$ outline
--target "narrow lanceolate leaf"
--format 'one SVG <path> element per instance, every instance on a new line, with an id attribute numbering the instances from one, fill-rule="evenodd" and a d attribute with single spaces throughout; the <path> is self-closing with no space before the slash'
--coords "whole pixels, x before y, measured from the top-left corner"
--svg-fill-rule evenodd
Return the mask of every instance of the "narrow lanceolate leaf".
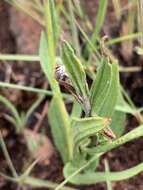
<path id="1" fill-rule="evenodd" d="M 49 189 L 55 189 L 59 184 L 52 182 L 48 180 L 44 180 L 37 178 L 32 177 L 27 175 L 28 176 L 24 176 L 23 185 L 27 185 L 32 187 L 33 188 L 37 188 L 37 189 L 39 188 L 46 189 L 44 188 Z M 62 190 L 77 190 L 77 189 L 66 186 L 65 186 L 60 189 Z M 17 180 L 22 180 L 18 178 L 18 179 L 16 178 L 17 181 L 15 182 L 20 182 Z"/>
<path id="2" fill-rule="evenodd" d="M 54 76 L 54 62 L 53 64 L 50 60 L 48 46 L 46 35 L 43 31 L 41 34 L 40 45 L 39 53 L 40 59 L 40 63 L 43 71 L 47 77 L 50 82 L 51 80 Z"/>
<path id="3" fill-rule="evenodd" d="M 90 101 L 91 99 L 91 104 L 92 114 L 97 114 L 100 116 L 111 117 L 114 111 L 118 96 L 119 90 L 119 72 L 118 65 L 116 62 L 111 64 L 108 59 L 104 58 L 102 63 L 101 66 L 97 72 L 97 76 L 94 82 L 93 83 L 91 90 L 91 96 Z"/>
<path id="4" fill-rule="evenodd" d="M 136 110 L 135 108 L 134 108 L 126 101 L 125 100 L 123 97 L 124 96 L 120 93 L 119 92 L 118 100 L 116 105 L 115 110 L 118 111 L 125 113 L 128 113 L 134 115 L 134 114 Z"/>
<path id="5" fill-rule="evenodd" d="M 75 54 L 74 51 L 68 42 L 64 41 L 62 45 L 62 56 L 63 62 L 70 77 L 72 81 L 73 85 L 75 88 L 78 94 L 82 97 L 87 97 L 88 95 L 88 88 L 86 80 L 86 75 L 83 67 L 80 61 Z"/>
<path id="6" fill-rule="evenodd" d="M 49 4 L 51 15 L 52 25 L 53 31 L 53 35 L 55 46 L 55 48 L 59 37 L 60 32 L 59 21 L 56 8 L 55 3 L 55 1 L 53 0 L 49 0 Z"/>
<path id="7" fill-rule="evenodd" d="M 56 51 L 58 35 L 59 35 L 58 30 L 58 24 L 57 20 L 56 11 L 55 5 L 53 0 L 43 0 L 44 6 L 43 13 L 44 11 L 45 25 L 45 33 L 41 35 L 40 50 L 40 60 L 42 68 L 44 72 L 49 80 L 52 89 L 55 93 L 60 91 L 59 88 L 59 87 L 55 79 L 55 75 L 56 57 Z"/>
<path id="8" fill-rule="evenodd" d="M 57 12 L 55 5 L 54 0 L 44 0 L 44 11 L 45 21 L 45 25 L 46 31 L 48 36 L 47 37 L 49 42 L 50 43 L 48 44 L 52 46 L 51 48 L 53 48 L 54 45 L 54 48 L 56 48 L 57 41 L 59 37 L 59 22 Z"/>
<path id="9" fill-rule="evenodd" d="M 142 171 L 143 171 L 143 163 L 140 164 L 130 169 L 124 170 L 126 171 L 116 172 L 111 172 L 107 174 L 108 173 L 102 172 L 87 172 L 81 173 L 86 166 L 87 168 L 87 165 L 91 164 L 91 162 L 95 160 L 96 156 L 101 155 L 109 151 L 114 148 L 118 147 L 118 146 L 137 138 L 143 136 L 143 124 L 135 129 L 123 136 L 109 144 L 100 146 L 96 148 L 92 148 L 92 149 L 87 151 L 88 153 L 92 155 L 93 153 L 93 158 L 90 159 L 85 165 L 80 168 L 75 167 L 75 166 L 68 162 L 64 168 L 64 175 L 67 180 L 68 178 L 68 181 L 74 184 L 82 185 L 86 184 L 94 184 L 100 182 L 106 182 L 107 180 L 107 179 L 111 181 L 118 181 L 126 179 L 132 177 Z"/>
<path id="10" fill-rule="evenodd" d="M 52 136 L 53 134 L 55 144 L 58 150 L 59 151 L 64 162 L 65 163 L 72 159 L 73 153 L 72 133 L 72 130 L 70 124 L 70 118 L 69 118 L 67 113 L 63 102 L 59 96 L 57 95 L 55 95 L 51 102 L 48 114 L 49 120 L 52 127 Z"/>
<path id="11" fill-rule="evenodd" d="M 92 151 L 91 149 L 87 151 L 88 153 L 92 154 L 104 152 L 104 153 L 111 150 L 112 149 L 113 149 L 132 140 L 136 139 L 142 136 L 143 136 L 143 125 L 142 125 L 138 127 L 130 132 L 129 132 L 116 140 L 111 143 L 105 145 L 99 146 L 95 148 L 92 148 Z"/>
<path id="12" fill-rule="evenodd" d="M 118 111 L 115 110 L 112 117 L 112 121 L 110 127 L 116 136 L 116 137 L 120 137 L 123 133 L 125 131 L 126 121 L 126 114 L 124 112 Z"/>
<path id="13" fill-rule="evenodd" d="M 109 0 L 101 0 L 99 1 L 99 5 L 98 12 L 96 18 L 96 23 L 95 28 L 92 35 L 91 40 L 93 44 L 95 44 L 99 36 L 99 34 L 103 25 L 104 20 L 105 18 L 106 12 L 108 1 Z M 88 48 L 90 51 L 92 49 L 89 49 L 90 48 L 88 44 Z"/>
<path id="14" fill-rule="evenodd" d="M 72 120 L 73 137 L 74 141 L 74 148 L 78 148 L 76 147 L 81 144 L 82 141 L 91 136 L 96 135 L 96 133 L 97 133 L 102 130 L 106 127 L 108 127 L 110 123 L 110 120 L 108 118 L 94 117 L 88 117 L 90 118 L 86 118 L 80 119 L 76 118 Z"/>
<path id="15" fill-rule="evenodd" d="M 92 39 L 94 42 L 95 44 L 95 40 L 100 31 L 103 24 L 106 12 L 108 1 L 109 0 L 100 0 L 99 5 L 98 13 L 96 19 L 96 25 L 95 29 L 93 33 Z"/>
<path id="16" fill-rule="evenodd" d="M 71 119 L 75 117 L 80 117 L 82 112 L 82 110 L 80 104 L 75 100 L 74 102 L 73 100 L 73 105 L 71 114 L 70 115 Z"/>
<path id="17" fill-rule="evenodd" d="M 52 56 L 49 51 L 48 43 L 46 35 L 46 33 L 42 32 L 40 42 L 40 47 L 39 51 L 40 61 L 41 67 L 44 73 L 48 79 L 52 89 L 55 92 L 59 92 L 59 87 L 56 80 L 55 79 L 55 63 L 56 65 L 55 59 L 53 60 Z"/>
<path id="18" fill-rule="evenodd" d="M 108 180 L 112 182 L 119 181 L 121 181 L 132 177 L 138 174 L 143 171 L 143 163 L 138 164 L 138 165 L 126 170 L 118 172 L 108 172 L 110 173 L 102 172 L 91 172 L 79 174 L 75 175 L 70 178 L 69 176 L 76 172 L 77 168 L 71 167 L 70 163 L 69 163 L 65 166 L 64 170 L 64 174 L 65 178 L 69 179 L 68 181 L 73 184 L 80 185 L 89 185 L 102 182 L 106 182 Z"/>
<path id="19" fill-rule="evenodd" d="M 126 103 L 120 90 L 119 91 L 118 98 L 115 108 L 115 110 L 112 116 L 112 122 L 110 126 L 110 127 L 114 133 L 115 133 L 116 137 L 120 137 L 123 133 L 125 129 L 126 123 L 126 113 L 122 111 L 116 109 L 117 105 L 121 105 L 119 106 L 124 107 L 125 102 Z"/>
<path id="20" fill-rule="evenodd" d="M 115 62 L 113 63 L 112 64 L 112 78 L 110 88 L 109 87 L 107 98 L 105 102 L 104 103 L 104 104 L 101 109 L 99 115 L 109 117 L 111 117 L 113 113 L 114 112 L 118 97 L 120 85 L 119 87 L 119 69 L 118 64 L 119 63 Z"/>
<path id="21" fill-rule="evenodd" d="M 101 63 L 100 67 L 98 68 L 96 77 L 95 82 L 94 80 L 91 88 L 90 99 L 91 104 L 92 112 L 94 112 L 98 114 L 100 112 L 101 108 L 105 101 L 107 96 L 107 93 L 111 84 L 112 72 L 112 67 L 108 60 L 105 58 L 104 58 Z"/>

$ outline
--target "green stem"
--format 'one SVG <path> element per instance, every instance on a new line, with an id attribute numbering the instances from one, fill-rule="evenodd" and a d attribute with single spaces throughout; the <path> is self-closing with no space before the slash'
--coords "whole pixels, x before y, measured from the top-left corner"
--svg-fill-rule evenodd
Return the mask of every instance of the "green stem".
<path id="1" fill-rule="evenodd" d="M 7 54 L 0 54 L 0 60 L 5 61 L 30 61 L 35 62 L 36 61 L 40 61 L 40 60 L 39 56 L 35 55 L 21 55 L 15 54 L 17 55 Z"/>
<path id="2" fill-rule="evenodd" d="M 53 92 L 51 91 L 50 91 L 43 89 L 36 88 L 20 85 L 14 84 L 2 82 L 0 82 L 0 87 L 3 88 L 11 88 L 20 90 L 29 91 L 30 92 L 44 94 L 49 96 L 53 96 Z M 71 95 L 65 94 L 67 93 L 62 93 L 62 97 L 66 99 L 72 100 L 72 99 Z"/>
<path id="3" fill-rule="evenodd" d="M 14 167 L 10 157 L 6 146 L 3 138 L 1 130 L 0 131 L 0 139 L 1 147 L 3 151 L 5 157 L 9 166 L 9 168 L 10 168 L 13 175 L 13 177 L 17 178 L 18 176 L 18 175 Z"/>
<path id="4" fill-rule="evenodd" d="M 80 47 L 78 37 L 78 33 L 76 25 L 76 20 L 74 14 L 72 0 L 68 0 L 68 4 L 70 17 L 70 23 L 72 32 L 73 42 L 74 45 L 78 56 L 81 57 Z"/>

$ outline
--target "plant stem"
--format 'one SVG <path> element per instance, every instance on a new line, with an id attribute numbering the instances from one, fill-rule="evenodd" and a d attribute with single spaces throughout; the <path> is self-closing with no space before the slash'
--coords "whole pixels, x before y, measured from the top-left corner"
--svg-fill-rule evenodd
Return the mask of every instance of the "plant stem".
<path id="1" fill-rule="evenodd" d="M 80 47 L 78 37 L 78 33 L 76 25 L 76 20 L 74 14 L 72 0 L 68 0 L 68 4 L 70 16 L 70 23 L 72 32 L 73 42 L 73 43 L 75 46 L 76 51 L 78 56 L 81 57 Z"/>
<path id="2" fill-rule="evenodd" d="M 0 131 L 0 139 L 1 147 L 3 151 L 5 157 L 9 166 L 9 168 L 10 168 L 13 175 L 13 177 L 17 178 L 18 176 L 18 175 L 14 167 L 10 157 L 6 146 L 3 138 L 1 130 Z"/>
<path id="3" fill-rule="evenodd" d="M 30 61 L 35 62 L 36 61 L 40 61 L 40 60 L 39 56 L 35 55 L 21 55 L 15 54 L 17 55 L 7 54 L 0 54 L 0 60 L 11 61 Z"/>

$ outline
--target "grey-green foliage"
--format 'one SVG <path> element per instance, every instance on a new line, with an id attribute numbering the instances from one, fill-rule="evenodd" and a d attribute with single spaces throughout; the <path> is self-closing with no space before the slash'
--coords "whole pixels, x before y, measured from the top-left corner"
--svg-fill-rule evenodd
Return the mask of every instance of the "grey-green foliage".
<path id="1" fill-rule="evenodd" d="M 49 120 L 52 128 L 52 136 L 53 134 L 55 144 L 58 150 L 59 151 L 64 162 L 65 163 L 71 160 L 73 156 L 73 147 L 72 136 L 72 132 L 71 128 L 70 121 L 68 114 L 64 106 L 62 100 L 58 97 L 60 96 L 55 95 L 50 105 L 49 112 Z"/>
<path id="2" fill-rule="evenodd" d="M 108 0 L 100 0 L 99 3 L 98 11 L 96 16 L 96 20 L 95 29 L 94 27 L 93 32 L 91 37 L 91 41 L 96 47 L 96 43 L 99 38 L 99 34 L 103 25 L 106 13 L 108 2 Z M 87 50 L 86 54 L 89 50 L 89 53 L 92 53 L 91 49 L 92 50 L 88 42 L 87 46 Z"/>
<path id="3" fill-rule="evenodd" d="M 110 122 L 109 123 L 108 118 L 97 117 L 97 116 L 95 117 L 91 117 L 79 119 L 77 118 L 73 118 L 72 123 L 73 134 L 74 150 L 75 151 L 76 151 L 78 147 L 79 148 L 78 146 L 83 146 L 83 143 L 85 139 L 91 136 L 93 136 L 97 133 L 104 129 L 106 127 L 108 127 Z"/>
<path id="4" fill-rule="evenodd" d="M 120 137 L 123 133 L 125 131 L 126 119 L 126 113 L 119 111 L 114 111 L 113 115 L 112 116 L 112 121 L 110 127 L 116 136 L 116 137 Z"/>
<path id="5" fill-rule="evenodd" d="M 77 93 L 82 97 L 87 97 L 89 93 L 88 91 L 88 87 L 87 85 L 85 72 L 83 66 L 78 58 L 75 54 L 74 51 L 68 42 L 64 41 L 62 45 L 62 59 L 64 64 L 65 64 L 67 71 L 68 72 L 71 79 L 73 83 L 73 85 L 76 89 Z"/>
<path id="6" fill-rule="evenodd" d="M 77 168 L 84 164 L 88 162 L 88 160 L 92 159 L 92 155 L 89 155 L 86 151 L 87 147 L 90 147 L 91 150 L 97 146 L 97 148 L 100 144 L 97 139 L 97 134 L 99 134 L 102 140 L 100 141 L 103 142 L 104 140 L 104 144 L 108 144 L 109 142 L 108 138 L 102 139 L 102 133 L 105 128 L 110 126 L 110 116 L 115 120 L 115 116 L 117 116 L 115 109 L 120 91 L 119 78 L 119 73 L 118 64 L 116 60 L 115 61 L 111 60 L 107 57 L 103 57 L 99 67 L 96 74 L 96 78 L 92 85 L 90 92 L 90 94 L 87 85 L 85 72 L 81 63 L 75 54 L 71 46 L 67 42 L 63 42 L 62 47 L 62 59 L 71 80 L 72 84 L 76 91 L 79 96 L 84 99 L 84 101 L 80 104 L 84 104 L 84 112 L 86 106 L 84 96 L 88 101 L 89 99 L 88 110 L 89 114 L 88 117 L 82 118 L 72 118 L 71 122 L 73 137 L 73 160 L 71 161 L 71 165 L 76 165 Z M 118 130 L 119 131 L 115 130 L 118 137 L 120 132 L 121 134 L 121 129 L 123 122 L 118 123 L 114 122 L 111 125 L 114 132 L 114 127 L 118 126 Z M 91 171 L 95 169 L 97 165 L 97 161 L 95 161 L 94 168 L 92 163 L 90 167 L 86 168 L 87 171 Z M 124 114 L 120 115 L 120 119 L 125 120 Z"/>
<path id="7" fill-rule="evenodd" d="M 53 67 L 54 69 L 53 63 L 50 62 L 48 47 L 46 36 L 46 33 L 42 32 L 40 41 L 39 54 L 40 58 L 40 62 L 42 70 L 45 74 L 49 80 L 50 82 L 53 74 Z"/>
<path id="8" fill-rule="evenodd" d="M 40 43 L 40 48 L 39 52 L 40 56 L 40 61 L 43 72 L 44 72 L 48 79 L 54 95 L 52 99 L 51 103 L 49 107 L 48 117 L 51 125 L 53 138 L 56 146 L 58 150 L 59 151 L 64 163 L 65 163 L 72 159 L 72 150 L 73 152 L 72 145 L 72 136 L 71 131 L 70 120 L 64 104 L 58 83 L 55 78 L 56 56 L 56 51 L 57 43 L 58 35 L 57 37 L 58 28 L 57 30 L 58 23 L 56 13 L 56 8 L 54 2 L 51 0 L 46 0 L 48 1 L 44 1 L 44 13 L 46 24 L 44 33 L 42 33 Z"/>
<path id="9" fill-rule="evenodd" d="M 81 167 L 81 169 L 74 165 L 71 162 L 67 164 L 66 165 L 64 169 L 64 176 L 69 179 L 70 182 L 74 184 L 83 184 L 81 185 L 88 184 L 94 184 L 98 182 L 103 182 L 107 180 L 114 181 L 118 181 L 126 179 L 138 174 L 139 173 L 142 171 L 143 171 L 143 163 L 139 164 L 136 166 L 130 169 L 124 170 L 126 171 L 116 172 L 109 172 L 108 174 L 105 172 L 89 172 L 79 173 L 85 168 L 86 168 L 88 164 L 87 163 L 79 167 Z M 93 149 L 87 150 L 89 153 L 93 155 L 93 158 L 98 159 L 98 154 L 101 153 L 101 155 L 125 143 L 140 137 L 143 136 L 143 127 L 142 125 L 140 126 L 128 133 L 124 135 L 118 139 L 114 141 L 98 147 Z M 94 161 L 94 159 L 90 158 L 92 159 L 88 161 L 89 163 Z M 79 171 L 76 175 L 72 175 L 77 171 Z"/>
<path id="10" fill-rule="evenodd" d="M 56 10 L 55 3 L 53 0 L 49 0 L 49 5 L 51 17 L 53 31 L 53 35 L 55 47 L 56 49 L 56 44 L 57 44 L 60 33 L 60 30 L 59 17 Z"/>
<path id="11" fill-rule="evenodd" d="M 74 51 L 68 42 L 64 41 L 62 44 L 62 57 L 63 63 L 65 66 L 70 78 L 71 78 L 72 83 L 76 91 L 77 95 L 81 101 L 83 108 L 84 106 L 84 111 L 88 114 L 90 110 L 90 105 L 88 97 L 89 95 L 89 91 L 86 79 L 86 76 L 83 65 L 82 64 L 78 57 L 75 55 Z"/>
<path id="12" fill-rule="evenodd" d="M 80 103 L 80 105 L 85 114 L 82 115 L 78 105 L 74 104 L 74 108 L 70 118 L 63 101 L 58 83 L 55 79 L 56 56 L 59 34 L 59 28 L 58 17 L 55 4 L 53 0 L 43 0 L 43 6 L 44 24 L 45 28 L 41 35 L 40 48 L 40 52 L 39 50 L 41 67 L 48 79 L 52 90 L 53 97 L 49 109 L 48 115 L 55 144 L 62 158 L 65 165 L 64 171 L 64 175 L 66 179 L 64 183 L 55 189 L 58 190 L 68 181 L 75 184 L 90 184 L 103 181 L 107 182 L 125 179 L 134 175 L 143 170 L 142 164 L 126 171 L 115 173 L 111 173 L 110 171 L 103 173 L 96 173 L 95 170 L 99 160 L 100 156 L 114 148 L 138 137 L 143 136 L 143 127 L 141 126 L 128 133 L 123 136 L 119 137 L 123 131 L 123 127 L 125 119 L 125 113 L 130 113 L 134 115 L 134 111 L 130 107 L 125 101 L 120 101 L 119 67 L 116 60 L 111 60 L 108 56 L 100 55 L 99 57 L 100 65 L 96 73 L 96 78 L 93 82 L 91 90 L 90 91 L 87 83 L 85 70 L 81 62 L 68 42 L 62 42 L 62 60 L 68 73 L 76 96 Z M 98 10 L 96 26 L 92 36 L 93 44 L 96 42 L 104 20 L 107 6 L 107 0 L 101 0 L 99 4 L 99 10 Z M 119 138 L 112 140 L 107 137 L 104 130 L 109 128 L 110 126 Z M 11 110 L 17 121 L 19 120 L 19 116 L 15 109 L 2 98 L 1 99 Z M 76 119 L 72 117 L 76 115 Z M 14 121 L 11 117 L 11 122 Z"/>
<path id="13" fill-rule="evenodd" d="M 123 170 L 125 171 L 115 172 L 109 172 L 108 174 L 105 172 L 90 172 L 82 174 L 78 174 L 72 177 L 69 181 L 74 184 L 83 185 L 88 185 L 95 184 L 101 182 L 106 182 L 108 180 L 112 182 L 117 181 L 121 181 L 132 177 L 138 174 L 143 171 L 143 163 L 141 163 L 129 169 Z M 64 171 L 65 178 L 68 178 L 69 176 L 69 174 L 73 173 L 78 170 L 77 169 L 77 168 L 72 167 L 69 165 L 67 165 Z M 70 172 L 68 174 L 67 171 L 69 168 L 70 170 Z"/>
<path id="14" fill-rule="evenodd" d="M 79 118 L 73 118 L 71 125 L 72 125 L 73 139 L 73 150 L 74 154 L 73 158 L 70 162 L 66 164 L 64 169 L 64 173 L 66 180 L 76 184 L 92 184 L 92 181 L 87 177 L 93 174 L 95 176 L 93 172 L 97 165 L 99 158 L 98 158 L 93 162 L 88 165 L 87 163 L 91 161 L 95 155 L 102 154 L 127 142 L 139 137 L 143 135 L 142 130 L 142 126 L 127 134 L 123 136 L 120 135 L 124 132 L 125 118 L 125 111 L 120 110 L 119 107 L 122 105 L 124 108 L 128 106 L 128 111 L 130 107 L 125 101 L 121 93 L 120 87 L 119 76 L 119 68 L 118 64 L 116 60 L 111 60 L 107 57 L 103 57 L 102 61 L 98 69 L 96 74 L 96 78 L 91 87 L 90 94 L 82 91 L 85 87 L 83 83 L 85 80 L 85 73 L 83 81 L 76 63 L 77 58 L 73 51 L 66 41 L 66 47 L 68 44 L 69 52 L 66 48 L 62 50 L 63 54 L 62 53 L 63 63 L 64 63 L 75 88 L 78 94 L 80 94 L 82 98 L 84 93 L 90 101 L 89 107 L 90 111 L 91 117 Z M 100 134 L 102 138 L 102 131 L 104 131 L 104 128 L 110 126 L 115 133 L 118 138 L 114 141 L 106 139 L 102 145 L 97 140 L 97 134 Z M 134 175 L 135 168 L 139 168 L 138 165 L 137 167 L 130 169 L 131 174 L 129 175 L 128 171 L 124 171 L 120 174 L 125 174 L 126 178 Z M 113 174 L 110 172 L 105 172 L 104 176 L 110 176 Z M 104 178 L 105 181 L 112 181 L 112 179 Z M 78 175 L 78 170 L 80 174 L 80 170 L 85 172 Z M 108 118 L 112 118 L 111 125 Z M 120 179 L 122 179 L 119 172 L 118 174 Z M 137 173 L 143 169 L 139 169 Z M 75 167 L 73 172 L 72 167 Z M 97 177 L 97 182 L 100 181 Z M 86 182 L 84 181 L 87 176 Z M 82 90 L 80 89 L 82 85 Z M 96 177 L 94 181 L 96 182 Z"/>
<path id="15" fill-rule="evenodd" d="M 103 58 L 101 65 L 97 72 L 96 78 L 92 85 L 91 92 L 91 98 L 90 96 L 91 103 L 91 107 L 93 115 L 95 113 L 101 116 L 111 117 L 114 111 L 118 96 L 119 92 L 119 77 L 118 64 L 115 60 L 115 62 L 110 62 L 107 58 Z"/>
<path id="16" fill-rule="evenodd" d="M 127 111 L 125 112 L 117 109 L 117 106 L 121 105 L 119 106 L 124 107 L 128 105 L 128 108 L 131 109 L 129 105 L 126 103 L 120 90 L 119 91 L 118 97 L 114 112 L 112 116 L 112 121 L 110 126 L 113 131 L 117 137 L 120 137 L 123 133 L 125 129 L 126 123 L 126 113 L 128 113 Z"/>

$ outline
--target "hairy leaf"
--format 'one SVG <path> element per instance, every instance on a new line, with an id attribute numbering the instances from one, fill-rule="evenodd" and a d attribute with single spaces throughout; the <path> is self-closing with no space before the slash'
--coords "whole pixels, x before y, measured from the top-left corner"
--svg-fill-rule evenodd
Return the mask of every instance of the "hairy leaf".
<path id="1" fill-rule="evenodd" d="M 39 53 L 40 59 L 40 63 L 43 71 L 47 77 L 50 82 L 51 80 L 54 76 L 54 67 L 55 67 L 53 63 L 50 60 L 48 46 L 46 35 L 43 31 L 41 34 L 40 45 Z"/>
<path id="2" fill-rule="evenodd" d="M 122 95 L 120 94 L 122 93 L 119 93 L 118 100 L 116 105 L 115 110 L 118 111 L 130 114 L 134 115 L 134 113 L 136 110 L 135 109 L 131 107 L 129 103 L 126 102 L 128 101 L 125 101 Z"/>
<path id="3" fill-rule="evenodd" d="M 40 42 L 40 47 L 39 51 L 40 61 L 41 67 L 44 73 L 48 79 L 50 83 L 51 87 L 54 92 L 52 93 L 57 92 L 59 92 L 59 87 L 57 81 L 55 79 L 55 66 L 56 62 L 55 62 L 56 60 L 51 57 L 53 57 L 49 51 L 50 49 L 48 47 L 48 42 L 46 37 L 46 33 L 42 32 Z"/>
<path id="4" fill-rule="evenodd" d="M 75 87 L 78 94 L 83 97 L 87 97 L 88 95 L 88 88 L 86 80 L 86 75 L 84 71 L 84 69 L 80 61 L 75 54 L 74 51 L 68 42 L 64 41 L 62 45 L 62 56 L 63 62 L 66 67 L 67 72 L 68 72 L 71 79 L 74 87 Z"/>
<path id="5" fill-rule="evenodd" d="M 97 39 L 99 33 L 103 24 L 106 12 L 108 1 L 109 0 L 100 0 L 99 4 L 98 13 L 96 19 L 96 24 L 95 29 L 93 33 L 92 38 L 93 43 L 95 43 L 95 42 Z"/>
<path id="6" fill-rule="evenodd" d="M 49 0 L 49 4 L 51 15 L 52 25 L 53 31 L 53 35 L 55 44 L 55 48 L 57 43 L 59 37 L 60 31 L 59 19 L 58 18 L 60 17 L 58 17 L 55 5 L 55 1 L 53 0 Z"/>
<path id="7" fill-rule="evenodd" d="M 126 114 L 124 112 L 118 111 L 116 111 L 113 113 L 112 120 L 110 127 L 114 133 L 115 133 L 116 137 L 120 137 L 123 133 L 125 129 L 125 127 L 126 121 L 125 123 L 126 119 Z"/>
<path id="8" fill-rule="evenodd" d="M 112 69 L 111 65 L 106 58 L 103 58 L 101 64 L 98 69 L 97 72 L 96 78 L 92 85 L 90 95 L 92 97 L 90 97 L 92 112 L 95 112 L 97 114 L 99 113 L 104 101 L 106 100 L 107 94 L 108 91 L 111 84 L 112 73 Z"/>
<path id="9" fill-rule="evenodd" d="M 73 133 L 74 145 L 76 149 L 77 147 L 75 146 L 77 146 L 85 139 L 91 136 L 96 135 L 96 133 L 97 133 L 106 127 L 108 127 L 110 123 L 110 120 L 108 118 L 94 117 L 88 117 L 90 118 L 77 119 L 73 119 L 72 123 Z"/>
<path id="10" fill-rule="evenodd" d="M 118 64 L 119 63 L 116 62 L 112 63 L 112 76 L 110 88 L 108 89 L 108 93 L 106 98 L 107 98 L 105 102 L 104 101 L 104 105 L 101 108 L 99 115 L 109 117 L 111 117 L 113 113 L 114 112 L 118 97 L 119 93 L 119 69 Z"/>
<path id="11" fill-rule="evenodd" d="M 69 178 L 69 182 L 70 182 L 77 185 L 89 185 L 101 182 L 112 181 L 121 181 L 132 177 L 138 174 L 143 171 L 143 163 L 138 164 L 138 165 L 126 170 L 118 172 L 107 172 L 109 173 L 103 172 L 91 172 L 80 174 L 74 175 L 74 176 L 70 178 L 71 175 L 76 172 L 77 168 L 75 168 L 69 163 L 65 166 L 64 170 L 64 174 L 65 178 Z"/>
<path id="12" fill-rule="evenodd" d="M 53 98 L 51 103 L 50 106 L 48 114 L 49 120 L 52 127 L 51 126 L 52 132 L 52 136 L 53 134 L 55 144 L 58 150 L 59 151 L 64 162 L 65 163 L 70 160 L 72 159 L 73 149 L 72 136 L 72 132 L 70 124 L 70 120 L 68 114 L 66 110 L 63 102 L 59 96 L 57 95 L 56 94 Z"/>
<path id="13" fill-rule="evenodd" d="M 91 107 L 93 116 L 95 114 L 96 114 L 100 116 L 107 117 L 111 117 L 114 111 L 118 96 L 119 92 L 119 71 L 117 62 L 112 63 L 112 64 L 105 58 L 103 61 L 101 66 L 97 72 L 97 76 L 94 82 L 93 83 L 91 90 Z"/>
<path id="14" fill-rule="evenodd" d="M 74 100 L 73 103 L 72 111 L 70 117 L 71 115 L 71 119 L 75 117 L 80 117 L 82 112 L 81 106 L 78 102 Z"/>
<path id="15" fill-rule="evenodd" d="M 96 18 L 96 24 L 92 35 L 91 38 L 92 43 L 95 44 L 98 38 L 99 38 L 99 34 L 101 29 L 102 28 L 106 13 L 107 6 L 108 4 L 108 0 L 100 0 L 99 3 L 98 12 Z M 87 48 L 91 53 L 91 46 L 90 48 L 89 44 L 87 44 Z"/>
<path id="16" fill-rule="evenodd" d="M 115 148 L 130 141 L 138 138 L 142 136 L 143 136 L 143 125 L 140 126 L 136 128 L 124 135 L 110 143 L 96 147 L 97 148 L 93 148 L 89 150 L 86 151 L 91 154 L 92 154 L 104 152 L 110 151 L 110 150 Z"/>

